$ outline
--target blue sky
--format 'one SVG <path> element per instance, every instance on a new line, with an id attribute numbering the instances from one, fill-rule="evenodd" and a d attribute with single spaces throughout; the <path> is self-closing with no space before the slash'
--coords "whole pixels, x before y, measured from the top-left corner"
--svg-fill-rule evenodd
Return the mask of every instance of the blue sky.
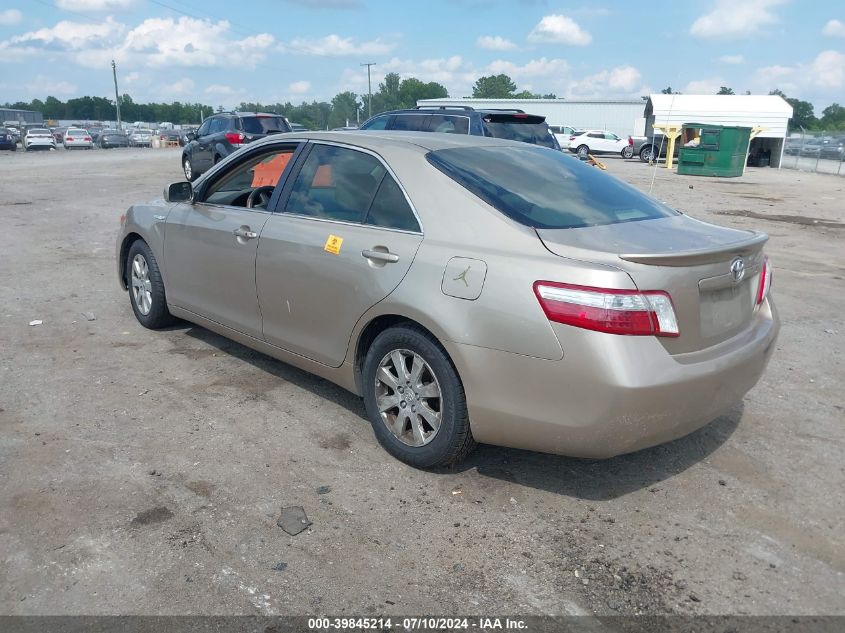
<path id="1" fill-rule="evenodd" d="M 39 98 L 113 95 L 110 60 L 117 61 L 121 91 L 130 93 L 136 101 L 197 101 L 231 108 L 244 100 L 265 102 L 326 100 L 342 90 L 366 93 L 367 81 L 362 62 L 373 62 L 373 89 L 388 71 L 444 84 L 452 96 L 469 96 L 474 80 L 483 75 L 507 73 L 520 88 L 570 98 L 634 98 L 669 86 L 686 93 L 715 93 L 721 85 L 763 94 L 774 88 L 815 103 L 817 114 L 834 100 L 845 105 L 845 3 L 810 0 L 657 0 L 647 3 L 624 1 L 500 0 L 241 0 L 0 0 L 0 102 Z"/>

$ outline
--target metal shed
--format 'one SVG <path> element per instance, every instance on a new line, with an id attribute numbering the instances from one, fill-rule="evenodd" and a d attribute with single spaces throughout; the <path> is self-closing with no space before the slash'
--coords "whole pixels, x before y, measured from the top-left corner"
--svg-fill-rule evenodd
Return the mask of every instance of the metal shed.
<path id="1" fill-rule="evenodd" d="M 421 100 L 417 102 L 417 106 L 467 106 L 478 109 L 521 109 L 529 113 L 545 116 L 549 126 L 568 126 L 580 129 L 605 129 L 622 137 L 642 135 L 644 123 L 643 114 L 644 102 L 640 100 L 587 100 L 583 101 L 558 99 L 503 99 L 442 98 Z"/>
<path id="2" fill-rule="evenodd" d="M 693 122 L 707 124 L 756 128 L 761 129 L 751 141 L 750 152 L 770 152 L 772 167 L 780 167 L 787 134 L 788 121 L 792 117 L 793 109 L 784 99 L 776 95 L 707 95 L 651 94 L 645 106 L 646 136 L 654 135 L 654 125 L 679 128 L 685 123 Z"/>

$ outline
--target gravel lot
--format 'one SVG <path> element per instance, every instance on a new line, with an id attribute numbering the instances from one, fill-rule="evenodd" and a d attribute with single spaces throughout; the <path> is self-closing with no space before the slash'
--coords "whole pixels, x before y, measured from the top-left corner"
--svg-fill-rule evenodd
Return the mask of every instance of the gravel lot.
<path id="1" fill-rule="evenodd" d="M 647 191 L 654 176 L 654 195 L 701 219 L 767 231 L 775 270 L 773 292 L 784 323 L 776 354 L 763 380 L 733 412 L 683 440 L 609 461 L 579 460 L 483 446 L 463 465 L 446 472 L 418 472 L 392 459 L 376 444 L 359 399 L 325 382 L 189 324 L 154 333 L 138 325 L 116 280 L 113 247 L 119 216 L 131 203 L 159 196 L 165 183 L 181 179 L 176 150 L 113 150 L 0 155 L 0 402 L 0 614 L 565 614 L 570 613 L 845 614 L 845 529 L 841 504 L 845 485 L 845 410 L 843 358 L 845 299 L 845 179 L 815 174 L 752 168 L 741 180 L 684 177 L 631 160 L 606 159 L 610 171 Z M 292 538 L 275 525 L 282 505 L 302 505 L 314 525 Z"/>

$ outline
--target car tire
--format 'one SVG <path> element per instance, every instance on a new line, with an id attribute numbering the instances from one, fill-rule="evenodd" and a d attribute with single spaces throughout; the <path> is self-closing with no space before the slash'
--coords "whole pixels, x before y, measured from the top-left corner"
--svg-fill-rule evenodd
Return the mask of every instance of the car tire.
<path id="1" fill-rule="evenodd" d="M 461 380 L 446 352 L 438 342 L 419 326 L 407 324 L 392 327 L 379 334 L 368 350 L 363 365 L 363 387 L 365 406 L 375 434 L 380 444 L 397 459 L 417 468 L 433 468 L 459 463 L 477 446 L 471 432 L 465 394 Z M 435 430 L 429 420 L 438 424 Z M 415 371 L 418 362 L 421 370 Z M 401 384 L 403 376 L 406 384 Z M 391 408 L 383 408 L 392 403 Z"/>
<path id="2" fill-rule="evenodd" d="M 126 279 L 129 290 L 130 301 L 133 312 L 141 325 L 149 329 L 159 329 L 175 323 L 175 319 L 168 310 L 164 285 L 156 259 L 147 243 L 139 239 L 134 242 L 129 249 L 126 261 Z"/>
<path id="3" fill-rule="evenodd" d="M 621 154 L 622 158 L 627 159 L 629 159 L 633 157 L 633 148 L 630 144 L 624 148 L 623 149 L 620 154 Z"/>
<path id="4" fill-rule="evenodd" d="M 576 153 L 579 158 L 583 160 L 587 159 L 590 152 L 588 145 L 582 145 L 577 146 Z"/>
<path id="5" fill-rule="evenodd" d="M 642 147 L 639 153 L 639 157 L 641 161 L 647 163 L 653 160 L 653 154 L 655 153 L 655 149 L 653 145 L 647 145 Z"/>
<path id="6" fill-rule="evenodd" d="M 193 182 L 198 176 L 195 171 L 190 156 L 185 155 L 182 162 L 183 172 L 188 182 Z"/>

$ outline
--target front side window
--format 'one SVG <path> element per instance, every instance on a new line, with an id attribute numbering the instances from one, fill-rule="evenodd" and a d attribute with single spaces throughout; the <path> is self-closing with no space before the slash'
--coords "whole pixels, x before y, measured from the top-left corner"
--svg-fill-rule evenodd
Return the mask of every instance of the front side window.
<path id="1" fill-rule="evenodd" d="M 196 134 L 198 136 L 203 136 L 208 134 L 212 120 L 210 119 L 202 123 Z"/>
<path id="2" fill-rule="evenodd" d="M 540 229 L 564 229 L 611 224 L 673 216 L 677 212 L 617 179 L 558 152 L 526 145 L 519 147 L 477 147 L 453 148 L 429 152 L 427 159 L 432 165 L 500 212 L 522 224 Z"/>
<path id="3" fill-rule="evenodd" d="M 315 144 L 302 167 L 293 186 L 285 211 L 289 213 L 345 222 L 362 223 L 387 170 L 374 156 L 351 149 L 321 144 Z"/>
<path id="4" fill-rule="evenodd" d="M 209 204 L 245 207 L 252 193 L 252 208 L 265 209 L 267 204 L 295 150 L 297 145 L 290 145 L 254 156 L 233 166 L 212 182 L 203 196 L 203 201 Z"/>
<path id="5" fill-rule="evenodd" d="M 385 130 L 389 121 L 389 114 L 384 116 L 380 116 L 373 119 L 361 127 L 362 130 Z"/>

